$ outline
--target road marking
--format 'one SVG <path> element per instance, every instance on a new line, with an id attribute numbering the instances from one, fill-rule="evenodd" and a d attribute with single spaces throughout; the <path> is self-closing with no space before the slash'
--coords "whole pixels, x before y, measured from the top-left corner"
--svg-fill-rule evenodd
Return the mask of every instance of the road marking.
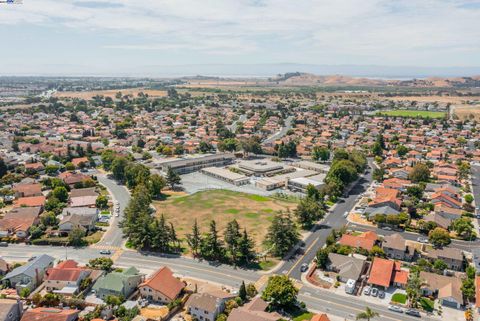
<path id="1" fill-rule="evenodd" d="M 312 296 L 310 296 L 309 299 L 312 299 L 319 302 L 326 302 L 330 304 L 342 307 L 351 309 L 356 311 L 363 312 L 364 312 L 364 309 L 360 309 L 355 307 L 349 306 L 351 305 L 346 305 L 334 302 L 324 299 L 317 298 Z M 379 316 L 383 319 L 389 319 L 391 320 L 398 321 L 398 319 L 393 318 L 386 316 L 382 314 L 382 315 Z M 374 309 L 378 311 L 375 307 Z M 379 311 L 379 312 L 383 312 L 381 311 Z"/>
<path id="2" fill-rule="evenodd" d="M 138 261 L 142 261 L 146 263 L 148 263 L 152 265 L 155 263 L 160 264 L 166 266 L 166 265 L 171 266 L 175 266 L 188 269 L 195 270 L 202 272 L 205 272 L 218 275 L 223 277 L 224 278 L 225 278 L 227 274 L 226 273 L 222 273 L 215 271 L 210 270 L 212 269 L 204 269 L 187 265 L 182 265 L 178 263 L 172 262 L 173 263 L 168 263 L 156 262 L 152 260 L 148 260 L 139 258 L 119 258 L 119 260 L 130 261 L 135 261 L 135 263 L 138 263 Z M 236 276 L 230 276 L 230 278 L 231 278 L 243 281 L 247 280 L 248 281 L 252 281 L 250 278 L 250 280 Z M 121 262 L 117 263 L 121 265 Z"/>
<path id="3" fill-rule="evenodd" d="M 298 265 L 316 244 L 318 243 L 319 239 L 318 237 L 308 248 L 302 256 L 301 256 L 287 273 L 287 275 L 288 277 L 291 273 Z"/>

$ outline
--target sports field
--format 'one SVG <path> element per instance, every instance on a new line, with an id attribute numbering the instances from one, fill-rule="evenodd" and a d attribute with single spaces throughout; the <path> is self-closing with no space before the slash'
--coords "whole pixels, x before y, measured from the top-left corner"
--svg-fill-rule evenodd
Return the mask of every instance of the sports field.
<path id="1" fill-rule="evenodd" d="M 289 209 L 292 211 L 297 205 L 295 202 L 256 195 L 249 194 L 226 190 L 208 190 L 185 196 L 167 198 L 167 200 L 154 202 L 154 205 L 157 210 L 157 216 L 163 213 L 167 220 L 173 223 L 180 238 L 184 238 L 190 232 L 196 218 L 202 232 L 207 232 L 209 224 L 212 219 L 216 221 L 218 229 L 222 235 L 225 227 L 228 222 L 234 219 L 238 221 L 242 229 L 246 228 L 249 233 L 254 240 L 257 250 L 262 250 L 262 242 L 276 211 Z"/>
<path id="2" fill-rule="evenodd" d="M 394 116 L 398 117 L 415 118 L 431 118 L 440 119 L 445 117 L 446 116 L 446 112 L 429 111 L 417 110 L 391 110 L 389 111 L 382 111 L 377 113 L 377 115 L 384 116 Z"/>

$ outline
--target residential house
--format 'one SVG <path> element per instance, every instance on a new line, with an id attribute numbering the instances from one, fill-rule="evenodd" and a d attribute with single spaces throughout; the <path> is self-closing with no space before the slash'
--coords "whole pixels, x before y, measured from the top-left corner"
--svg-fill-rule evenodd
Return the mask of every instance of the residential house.
<path id="1" fill-rule="evenodd" d="M 93 289 L 97 297 L 104 300 L 107 296 L 112 295 L 127 298 L 136 290 L 138 286 L 143 280 L 144 276 L 134 267 L 129 268 L 121 272 L 112 272 L 99 278 L 97 282 L 94 284 Z"/>
<path id="2" fill-rule="evenodd" d="M 53 267 L 54 258 L 45 254 L 41 255 L 36 257 L 31 260 L 24 265 L 21 266 L 14 269 L 10 272 L 2 279 L 2 283 L 16 289 L 18 293 L 22 288 L 28 288 L 29 290 L 33 290 L 39 286 L 42 282 L 46 272 L 49 268 Z"/>
<path id="3" fill-rule="evenodd" d="M 142 298 L 146 299 L 151 302 L 155 302 L 163 304 L 167 304 L 171 302 L 177 298 L 185 287 L 185 283 L 181 281 L 177 278 L 173 276 L 173 272 L 167 267 L 163 267 L 157 271 L 149 278 L 139 285 L 140 294 Z"/>
<path id="4" fill-rule="evenodd" d="M 371 285 L 386 289 L 392 285 L 399 287 L 405 287 L 408 280 L 408 272 L 401 269 L 401 262 L 375 257 L 370 270 L 370 274 L 367 283 Z"/>
<path id="5" fill-rule="evenodd" d="M 225 306 L 225 302 L 235 297 L 235 295 L 228 293 L 220 291 L 214 291 L 216 292 L 200 293 L 195 293 L 190 296 L 185 305 L 186 309 L 191 316 L 195 319 L 205 321 L 215 321 L 218 315 L 223 312 Z"/>
<path id="6" fill-rule="evenodd" d="M 78 158 L 73 158 L 71 161 L 75 168 L 81 168 L 88 167 L 90 164 L 90 162 L 88 158 L 86 157 L 82 157 Z"/>
<path id="7" fill-rule="evenodd" d="M 20 197 L 24 197 L 41 196 L 42 194 L 42 185 L 38 183 L 29 183 L 25 184 L 17 184 L 12 188 L 15 192 L 15 197 L 19 198 Z"/>
<path id="8" fill-rule="evenodd" d="M 343 234 L 339 241 L 337 242 L 341 245 L 344 245 L 349 246 L 355 248 L 360 248 L 364 249 L 368 251 L 371 251 L 373 247 L 376 243 L 378 238 L 377 234 L 374 232 L 366 232 L 360 235 L 344 234 Z"/>
<path id="9" fill-rule="evenodd" d="M 78 315 L 80 311 L 71 309 L 62 309 L 42 307 L 37 308 L 29 309 L 24 314 L 21 321 L 74 321 L 78 320 Z"/>
<path id="10" fill-rule="evenodd" d="M 277 321 L 282 319 L 282 315 L 275 312 L 266 312 L 268 305 L 264 300 L 257 296 L 246 304 L 240 307 L 233 309 L 229 315 L 226 321 Z"/>
<path id="11" fill-rule="evenodd" d="M 32 196 L 30 197 L 22 197 L 17 199 L 14 203 L 14 207 L 43 207 L 46 201 L 46 197 L 44 196 Z"/>
<path id="12" fill-rule="evenodd" d="M 401 202 L 402 201 L 398 198 L 399 192 L 398 190 L 389 188 L 382 187 L 378 187 L 376 190 L 376 197 L 368 204 L 370 207 L 374 207 L 376 208 L 380 207 L 387 206 L 391 207 L 397 210 L 400 210 Z"/>
<path id="13" fill-rule="evenodd" d="M 65 295 L 72 295 L 78 293 L 80 286 L 81 282 L 89 276 L 92 270 L 83 267 L 79 267 L 77 262 L 72 260 L 67 260 L 60 263 L 56 266 L 47 270 L 45 280 L 45 286 L 47 291 L 49 291 Z"/>
<path id="14" fill-rule="evenodd" d="M 88 195 L 86 196 L 70 197 L 69 206 L 72 207 L 94 207 L 96 206 L 96 202 L 97 196 Z"/>
<path id="15" fill-rule="evenodd" d="M 398 233 L 385 236 L 382 245 L 382 247 L 386 255 L 391 259 L 408 261 L 412 260 L 415 253 L 415 249 L 406 245 L 406 242 L 402 235 Z"/>
<path id="16" fill-rule="evenodd" d="M 461 288 L 462 286 L 462 281 L 460 278 L 441 275 L 434 273 L 420 271 L 420 278 L 423 283 L 422 290 L 424 295 L 432 295 L 436 296 L 441 304 L 445 306 L 453 307 L 459 309 L 464 304 L 463 300 L 463 296 Z"/>
<path id="17" fill-rule="evenodd" d="M 314 315 L 310 321 L 330 321 L 330 319 L 327 314 L 318 314 Z"/>
<path id="18" fill-rule="evenodd" d="M 357 281 L 360 280 L 361 276 L 364 274 L 367 267 L 365 258 L 350 256 L 341 255 L 336 253 L 329 253 L 328 258 L 327 270 L 337 272 L 340 282 L 346 282 L 350 279 Z"/>
<path id="19" fill-rule="evenodd" d="M 3 299 L 0 299 L 0 321 L 19 321 L 22 316 L 23 312 L 23 309 L 22 302 L 19 300 Z"/>
<path id="20" fill-rule="evenodd" d="M 97 214 L 92 215 L 88 215 L 70 214 L 72 215 L 63 216 L 59 223 L 58 228 L 61 233 L 69 233 L 74 229 L 79 228 L 83 229 L 87 232 L 93 230 L 95 227 L 95 223 L 97 219 Z"/>
<path id="21" fill-rule="evenodd" d="M 440 249 L 432 249 L 422 254 L 425 258 L 431 260 L 432 262 L 439 259 L 445 262 L 450 270 L 462 271 L 464 268 L 464 256 L 462 251 L 455 248 L 449 247 L 445 247 Z"/>
<path id="22" fill-rule="evenodd" d="M 28 232 L 31 227 L 39 223 L 39 215 L 41 212 L 41 207 L 21 207 L 19 208 L 15 208 L 5 214 L 5 215 L 0 221 L 0 235 L 5 237 L 10 236 L 15 236 L 20 239 L 24 239 L 28 236 Z"/>

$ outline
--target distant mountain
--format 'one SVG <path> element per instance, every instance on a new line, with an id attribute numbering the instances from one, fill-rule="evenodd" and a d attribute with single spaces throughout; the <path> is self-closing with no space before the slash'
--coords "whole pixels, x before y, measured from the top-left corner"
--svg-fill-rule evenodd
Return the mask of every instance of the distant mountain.
<path id="1" fill-rule="evenodd" d="M 443 78 L 441 77 L 431 77 L 423 79 L 419 79 L 399 80 L 358 77 L 339 75 L 316 75 L 308 73 L 290 72 L 269 79 L 270 84 L 274 84 L 288 86 L 393 86 L 420 87 L 441 87 L 464 88 L 480 87 L 480 76 L 466 77 Z"/>

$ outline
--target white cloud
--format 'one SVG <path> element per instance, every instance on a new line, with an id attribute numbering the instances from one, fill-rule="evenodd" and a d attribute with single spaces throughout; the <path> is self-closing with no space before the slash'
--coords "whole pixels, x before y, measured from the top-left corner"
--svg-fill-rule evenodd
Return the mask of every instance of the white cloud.
<path id="1" fill-rule="evenodd" d="M 61 1 L 46 0 L 32 0 L 18 6 L 10 6 L 0 11 L 0 24 L 56 25 L 99 33 L 123 33 L 126 37 L 123 43 L 105 44 L 104 48 L 131 50 L 191 50 L 205 53 L 228 54 L 248 54 L 267 55 L 273 50 L 283 50 L 287 59 L 294 51 L 302 62 L 319 63 L 315 57 L 328 57 L 332 62 L 340 55 L 370 57 L 370 62 L 382 57 L 386 63 L 398 64 L 414 62 L 420 58 L 420 63 L 429 61 L 428 55 L 441 59 L 453 58 L 460 52 L 478 52 L 480 58 L 480 2 L 456 0 L 403 0 L 398 2 L 389 0 L 265 0 L 261 1 L 243 0 L 68 0 Z M 283 57 L 277 52 L 269 56 Z"/>

